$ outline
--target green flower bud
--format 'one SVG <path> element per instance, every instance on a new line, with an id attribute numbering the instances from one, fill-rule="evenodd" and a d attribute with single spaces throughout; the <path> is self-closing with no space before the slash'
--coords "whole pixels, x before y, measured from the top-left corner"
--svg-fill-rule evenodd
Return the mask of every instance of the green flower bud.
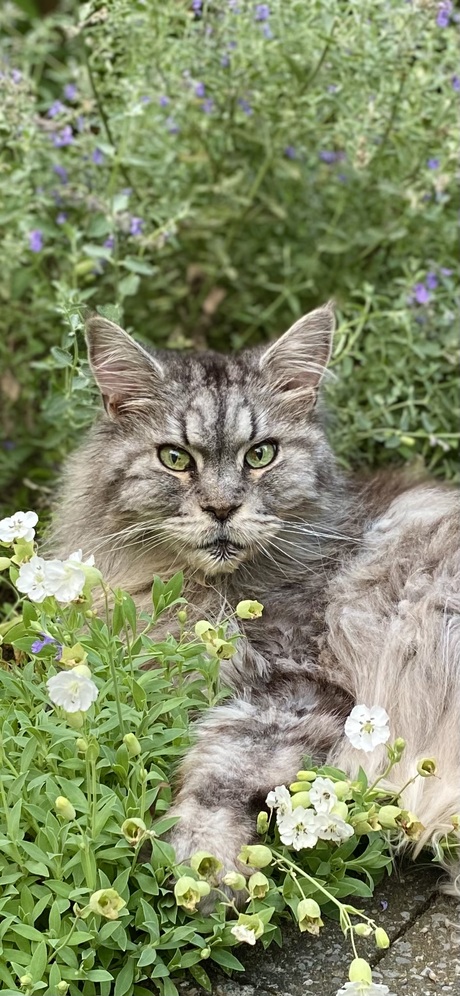
<path id="1" fill-rule="evenodd" d="M 81 753 L 85 754 L 88 748 L 88 742 L 83 738 L 77 738 L 75 742 L 77 750 L 80 754 Z"/>
<path id="2" fill-rule="evenodd" d="M 255 845 L 244 845 L 238 856 L 238 860 L 245 865 L 257 868 L 262 868 L 268 866 L 272 860 L 272 853 L 269 847 L 259 844 Z"/>
<path id="3" fill-rule="evenodd" d="M 10 559 L 6 557 L 0 557 L 0 571 L 2 571 L 8 569 L 11 563 Z"/>
<path id="4" fill-rule="evenodd" d="M 235 891 L 241 891 L 247 887 L 246 879 L 242 874 L 232 871 L 227 873 L 222 880 L 223 883 L 228 886 Z"/>
<path id="5" fill-rule="evenodd" d="M 99 755 L 99 745 L 96 739 L 93 737 L 89 743 L 88 742 L 87 755 L 88 761 L 92 763 L 96 761 Z"/>
<path id="6" fill-rule="evenodd" d="M 307 781 L 311 782 L 315 780 L 317 776 L 317 772 L 312 770 L 304 770 L 302 769 L 297 772 L 296 776 L 297 780 L 302 781 Z"/>
<path id="7" fill-rule="evenodd" d="M 348 817 L 349 813 L 347 803 L 340 801 L 333 806 L 331 813 L 336 815 L 340 817 L 343 821 L 348 821 Z"/>
<path id="8" fill-rule="evenodd" d="M 65 982 L 66 981 L 62 981 L 57 984 L 56 988 L 56 992 L 61 996 L 66 996 L 67 993 L 69 989 L 69 983 Z"/>
<path id="9" fill-rule="evenodd" d="M 267 832 L 269 825 L 269 819 L 268 814 L 264 811 L 262 811 L 258 814 L 256 828 L 258 833 L 262 835 Z"/>
<path id="10" fill-rule="evenodd" d="M 88 655 L 81 644 L 77 643 L 68 647 L 63 647 L 60 658 L 60 663 L 67 667 L 73 668 L 81 664 L 85 664 Z M 92 672 L 90 672 L 85 676 L 90 676 Z"/>
<path id="11" fill-rule="evenodd" d="M 256 872 L 250 876 L 248 883 L 248 888 L 251 898 L 264 898 L 269 890 L 270 884 L 265 875 L 261 872 Z"/>
<path id="12" fill-rule="evenodd" d="M 394 743 L 393 747 L 399 758 L 401 757 L 405 749 L 406 745 L 406 741 L 402 738 L 397 738 Z"/>
<path id="13" fill-rule="evenodd" d="M 180 624 L 184 624 L 187 620 L 187 611 L 184 609 L 178 611 L 177 616 L 178 620 Z"/>
<path id="14" fill-rule="evenodd" d="M 373 932 L 373 928 L 369 924 L 365 923 L 360 923 L 354 926 L 354 932 L 357 936 L 366 937 L 370 936 Z"/>
<path id="15" fill-rule="evenodd" d="M 339 801 L 345 800 L 351 797 L 350 781 L 339 781 L 334 783 L 334 791 Z"/>
<path id="16" fill-rule="evenodd" d="M 67 798 L 62 796 L 58 796 L 55 801 L 55 809 L 57 814 L 62 818 L 67 821 L 73 821 L 76 817 L 76 810 Z"/>
<path id="17" fill-rule="evenodd" d="M 211 947 L 207 946 L 202 949 L 201 948 L 200 957 L 201 960 L 205 960 L 209 958 L 211 953 Z"/>
<path id="18" fill-rule="evenodd" d="M 423 758 L 418 761 L 417 766 L 417 770 L 418 774 L 422 777 L 431 777 L 436 774 L 437 766 L 435 758 Z"/>
<path id="19" fill-rule="evenodd" d="M 85 714 L 81 711 L 70 713 L 65 713 L 66 721 L 70 728 L 75 730 L 79 730 L 83 727 L 85 719 Z"/>
<path id="20" fill-rule="evenodd" d="M 395 820 L 401 815 L 401 810 L 399 807 L 391 805 L 382 806 L 378 813 L 378 819 L 382 828 L 397 828 L 398 825 Z"/>
<path id="21" fill-rule="evenodd" d="M 217 638 L 212 640 L 212 643 L 206 641 L 206 649 L 210 656 L 216 657 L 220 660 L 229 660 L 236 652 L 236 648 L 233 643 Z"/>
<path id="22" fill-rule="evenodd" d="M 143 820 L 139 818 L 129 818 L 125 820 L 121 826 L 121 831 L 125 838 L 131 845 L 136 846 L 144 836 L 147 828 Z"/>
<path id="23" fill-rule="evenodd" d="M 174 893 L 177 905 L 192 912 L 194 911 L 201 898 L 209 894 L 210 890 L 210 884 L 201 880 L 196 880 L 189 876 L 182 876 L 176 882 L 174 888 Z"/>
<path id="24" fill-rule="evenodd" d="M 370 985 L 372 981 L 372 975 L 371 968 L 367 961 L 361 958 L 354 958 L 350 965 L 349 972 L 349 980 L 352 982 L 365 982 Z"/>
<path id="25" fill-rule="evenodd" d="M 260 602 L 251 600 L 243 600 L 238 603 L 236 607 L 236 614 L 239 618 L 248 620 L 261 617 L 263 612 L 263 606 Z"/>
<path id="26" fill-rule="evenodd" d="M 293 809 L 300 806 L 307 808 L 311 805 L 310 798 L 310 791 L 301 791 L 295 793 L 292 799 L 292 807 Z M 305 784 L 311 784 L 309 783 L 302 783 Z"/>
<path id="27" fill-rule="evenodd" d="M 19 979 L 21 987 L 27 987 L 31 986 L 33 981 L 31 976 L 29 974 L 25 974 L 27 975 L 24 975 Z"/>
<path id="28" fill-rule="evenodd" d="M 376 946 L 380 949 L 387 949 L 390 945 L 390 940 L 385 930 L 378 926 L 375 930 L 374 935 Z"/>
<path id="29" fill-rule="evenodd" d="M 130 757 L 135 757 L 141 753 L 141 747 L 138 740 L 134 734 L 135 733 L 128 733 L 123 737 L 123 741 L 127 748 Z"/>
<path id="30" fill-rule="evenodd" d="M 237 925 L 239 927 L 243 927 L 253 932 L 257 940 L 264 932 L 264 924 L 259 915 L 257 914 L 247 914 L 241 913 L 238 918 Z M 232 931 L 238 939 L 245 939 L 238 936 L 234 927 Z"/>
<path id="31" fill-rule="evenodd" d="M 308 791 L 310 790 L 311 786 L 310 782 L 306 780 L 300 780 L 294 782 L 289 785 L 289 791 L 292 793 Z"/>
<path id="32" fill-rule="evenodd" d="M 217 874 L 223 867 L 223 863 L 210 853 L 203 851 L 197 851 L 190 859 L 190 867 L 200 875 L 201 877 L 214 882 Z"/>
<path id="33" fill-rule="evenodd" d="M 420 822 L 415 814 L 409 811 L 402 811 L 397 821 L 397 825 L 402 828 L 407 837 L 411 840 L 415 841 L 419 840 L 422 834 L 425 829 L 424 825 Z"/>
<path id="34" fill-rule="evenodd" d="M 317 935 L 323 925 L 320 908 L 317 902 L 311 899 L 302 899 L 298 905 L 296 913 L 300 931 L 303 932 L 307 931 L 312 934 Z"/>
<path id="35" fill-rule="evenodd" d="M 77 664 L 71 669 L 76 673 L 88 678 L 91 678 L 91 671 L 89 667 L 85 664 Z"/>
<path id="36" fill-rule="evenodd" d="M 207 621 L 203 620 L 199 620 L 195 625 L 194 629 L 197 637 L 201 639 L 205 642 L 208 642 L 214 639 L 218 636 L 216 629 Z"/>
<path id="37" fill-rule="evenodd" d="M 91 912 L 102 915 L 109 920 L 113 920 L 118 919 L 120 910 L 126 905 L 126 901 L 122 899 L 118 893 L 113 888 L 106 888 L 93 893 L 90 897 L 88 906 Z"/>

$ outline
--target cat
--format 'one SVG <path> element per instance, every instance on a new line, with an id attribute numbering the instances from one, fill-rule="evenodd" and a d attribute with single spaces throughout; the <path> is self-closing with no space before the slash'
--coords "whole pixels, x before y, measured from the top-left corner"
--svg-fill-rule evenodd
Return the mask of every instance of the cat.
<path id="1" fill-rule="evenodd" d="M 392 777 L 399 787 L 414 775 L 419 757 L 436 757 L 439 777 L 416 780 L 404 793 L 403 803 L 425 826 L 415 850 L 452 830 L 452 817 L 460 808 L 460 501 L 456 488 L 387 469 L 363 479 L 340 471 L 326 438 L 320 388 L 331 353 L 335 319 L 331 304 L 305 315 L 273 344 L 246 349 L 233 357 L 207 351 L 190 355 L 138 345 L 122 328 L 97 315 L 86 323 L 89 360 L 105 406 L 83 446 L 68 461 L 51 537 L 53 552 L 64 556 L 77 547 L 93 555 L 108 581 L 129 591 L 140 608 L 149 606 L 153 573 L 166 578 L 181 568 L 185 572 L 190 626 L 198 617 L 215 620 L 242 599 L 255 597 L 265 605 L 262 618 L 243 624 L 236 657 L 222 663 L 222 681 L 233 689 L 233 698 L 208 712 L 198 727 L 196 742 L 182 763 L 172 813 L 180 817 L 170 837 L 179 861 L 199 850 L 211 851 L 228 868 L 239 869 L 240 846 L 254 839 L 256 815 L 273 786 L 292 782 L 305 754 L 333 763 L 353 774 L 364 756 L 343 737 L 344 720 L 355 703 L 384 706 L 390 717 L 392 738 L 403 737 L 408 746 Z M 371 780 L 385 767 L 386 750 L 382 746 L 364 758 Z M 460 890 L 454 869 L 451 890 Z"/>

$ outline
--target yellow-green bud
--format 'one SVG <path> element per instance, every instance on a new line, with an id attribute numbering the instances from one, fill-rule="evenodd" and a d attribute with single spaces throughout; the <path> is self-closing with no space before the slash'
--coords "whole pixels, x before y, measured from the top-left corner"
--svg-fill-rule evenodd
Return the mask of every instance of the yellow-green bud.
<path id="1" fill-rule="evenodd" d="M 299 902 L 296 913 L 300 931 L 303 932 L 307 931 L 312 934 L 318 934 L 320 929 L 323 925 L 320 908 L 317 902 L 312 899 L 304 899 Z"/>
<path id="2" fill-rule="evenodd" d="M 202 949 L 201 948 L 200 957 L 201 960 L 205 960 L 209 958 L 211 953 L 211 947 L 207 946 Z"/>
<path id="3" fill-rule="evenodd" d="M 126 905 L 126 901 L 122 899 L 118 893 L 112 888 L 99 890 L 91 895 L 88 904 L 90 911 L 101 915 L 110 920 L 118 919 L 119 912 Z"/>
<path id="4" fill-rule="evenodd" d="M 67 821 L 73 821 L 76 817 L 76 810 L 67 798 L 62 796 L 58 796 L 55 801 L 55 809 L 57 814 L 62 818 Z"/>
<path id="5" fill-rule="evenodd" d="M 366 937 L 370 936 L 373 932 L 373 928 L 369 924 L 365 923 L 360 923 L 354 926 L 354 932 L 357 936 Z"/>
<path id="6" fill-rule="evenodd" d="M 388 935 L 384 929 L 380 927 L 377 927 L 374 934 L 376 945 L 379 949 L 387 949 L 390 945 L 390 940 Z"/>
<path id="7" fill-rule="evenodd" d="M 190 867 L 202 877 L 211 881 L 215 879 L 217 874 L 223 867 L 223 863 L 210 853 L 203 851 L 195 852 L 190 859 Z"/>
<path id="8" fill-rule="evenodd" d="M 292 800 L 292 808 L 294 809 L 299 806 L 307 808 L 311 805 L 310 798 L 310 791 L 301 791 L 294 794 Z M 303 783 L 306 784 L 311 784 L 309 783 Z"/>
<path id="9" fill-rule="evenodd" d="M 220 660 L 229 660 L 236 652 L 236 647 L 230 642 L 217 638 L 210 642 L 206 642 L 206 649 L 210 656 L 216 657 Z"/>
<path id="10" fill-rule="evenodd" d="M 348 781 L 339 781 L 334 783 L 334 791 L 337 797 L 337 799 L 341 801 L 351 797 L 350 782 Z"/>
<path id="11" fill-rule="evenodd" d="M 74 673 L 81 675 L 90 679 L 91 675 L 91 669 L 84 663 L 75 665 L 72 669 Z"/>
<path id="12" fill-rule="evenodd" d="M 263 873 L 259 871 L 251 875 L 248 882 L 248 888 L 251 898 L 264 898 L 269 890 L 270 886 L 268 879 Z"/>
<path id="13" fill-rule="evenodd" d="M 302 781 L 307 781 L 311 782 L 315 780 L 317 776 L 317 772 L 312 770 L 304 770 L 302 769 L 297 772 L 296 776 L 297 780 Z"/>
<path id="14" fill-rule="evenodd" d="M 234 871 L 230 871 L 223 877 L 222 882 L 233 890 L 236 891 L 241 891 L 247 887 L 246 879 L 243 875 Z"/>
<path id="15" fill-rule="evenodd" d="M 397 828 L 398 825 L 395 820 L 401 815 L 401 810 L 399 807 L 391 805 L 387 805 L 380 808 L 378 815 L 378 819 L 381 827 L 390 829 L 391 828 Z"/>
<path id="16" fill-rule="evenodd" d="M 69 983 L 65 982 L 66 981 L 62 981 L 57 984 L 56 988 L 56 992 L 61 996 L 66 996 L 67 993 L 69 989 Z"/>
<path id="17" fill-rule="evenodd" d="M 204 620 L 198 620 L 194 628 L 196 636 L 206 642 L 217 637 L 217 632 L 208 621 Z"/>
<path id="18" fill-rule="evenodd" d="M 269 847 L 261 844 L 255 845 L 245 845 L 241 850 L 237 860 L 241 861 L 244 865 L 257 868 L 262 868 L 268 866 L 272 860 L 272 853 Z"/>
<path id="19" fill-rule="evenodd" d="M 256 828 L 258 833 L 262 835 L 268 830 L 269 824 L 269 819 L 268 814 L 264 811 L 262 811 L 258 814 Z"/>
<path id="20" fill-rule="evenodd" d="M 351 982 L 365 982 L 370 985 L 372 981 L 372 975 L 371 968 L 367 961 L 361 958 L 354 958 L 350 965 L 349 972 L 349 978 Z"/>
<path id="21" fill-rule="evenodd" d="M 418 761 L 417 766 L 417 770 L 418 774 L 422 777 L 431 777 L 436 774 L 437 766 L 435 758 L 423 758 Z"/>
<path id="22" fill-rule="evenodd" d="M 453 814 L 451 818 L 453 830 L 457 832 L 460 828 L 460 813 L 455 813 L 457 814 Z"/>
<path id="23" fill-rule="evenodd" d="M 306 780 L 299 780 L 294 782 L 289 785 L 289 792 L 294 793 L 308 791 L 310 790 L 311 786 L 310 782 Z"/>
<path id="24" fill-rule="evenodd" d="M 406 741 L 402 738 L 397 738 L 393 745 L 393 751 L 396 762 L 400 760 L 406 746 Z"/>
<path id="25" fill-rule="evenodd" d="M 85 738 L 77 738 L 75 742 L 77 750 L 80 753 L 86 753 L 86 752 L 88 748 L 88 743 Z"/>
<path id="26" fill-rule="evenodd" d="M 0 571 L 7 570 L 5 569 L 9 568 L 11 562 L 9 558 L 5 557 L 0 557 Z"/>
<path id="27" fill-rule="evenodd" d="M 68 647 L 63 647 L 60 657 L 60 663 L 68 667 L 75 668 L 79 665 L 83 665 L 87 659 L 87 653 L 84 649 L 81 644 L 77 643 Z M 90 677 L 91 673 L 88 668 L 88 674 L 85 675 Z M 82 674 L 86 672 L 78 672 Z"/>
<path id="28" fill-rule="evenodd" d="M 85 714 L 81 711 L 77 711 L 72 713 L 65 713 L 66 721 L 70 728 L 75 730 L 79 730 L 83 727 L 85 719 Z"/>
<path id="29" fill-rule="evenodd" d="M 331 810 L 332 814 L 339 816 L 342 820 L 347 821 L 349 813 L 348 811 L 348 807 L 346 803 L 342 801 L 338 801 Z"/>
<path id="30" fill-rule="evenodd" d="M 179 623 L 184 624 L 187 620 L 187 613 L 185 609 L 183 609 L 178 611 L 177 616 Z"/>
<path id="31" fill-rule="evenodd" d="M 196 909 L 197 903 L 210 892 L 210 885 L 206 882 L 202 880 L 196 880 L 189 876 L 181 876 L 174 885 L 174 893 L 177 905 L 192 912 Z"/>
<path id="32" fill-rule="evenodd" d="M 146 831 L 146 826 L 143 820 L 139 818 L 127 818 L 121 826 L 121 831 L 125 838 L 131 845 L 136 846 L 144 836 Z"/>
<path id="33" fill-rule="evenodd" d="M 263 606 L 260 602 L 253 600 L 243 600 L 238 603 L 236 607 L 236 614 L 239 618 L 248 620 L 261 617 L 263 612 Z"/>
<path id="34" fill-rule="evenodd" d="M 87 757 L 89 762 L 92 763 L 96 761 L 99 755 L 99 745 L 95 738 L 91 738 L 91 740 L 88 744 L 87 751 Z"/>
<path id="35" fill-rule="evenodd" d="M 23 987 L 27 987 L 31 985 L 33 981 L 31 975 L 27 974 L 20 977 L 20 985 Z"/>
<path id="36" fill-rule="evenodd" d="M 135 757 L 141 753 L 141 747 L 139 742 L 134 733 L 128 733 L 123 737 L 123 741 L 127 748 L 130 757 Z"/>

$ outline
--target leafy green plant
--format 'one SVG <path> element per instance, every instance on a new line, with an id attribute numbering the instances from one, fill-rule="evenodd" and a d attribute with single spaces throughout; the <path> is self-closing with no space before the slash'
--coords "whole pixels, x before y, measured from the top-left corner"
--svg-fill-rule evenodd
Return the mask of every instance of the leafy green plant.
<path id="1" fill-rule="evenodd" d="M 387 946 L 386 933 L 358 907 L 391 864 L 392 845 L 403 837 L 416 837 L 421 827 L 378 783 L 369 785 L 363 769 L 353 783 L 338 769 L 309 765 L 291 786 L 275 787 L 257 821 L 260 843 L 244 846 L 239 857 L 248 875 L 224 869 L 210 853 L 192 854 L 189 865 L 178 864 L 166 836 L 177 818 L 168 815 L 175 766 L 194 736 L 190 721 L 227 694 L 218 685 L 219 659 L 231 657 L 239 636 L 227 631 L 228 619 L 217 625 L 202 619 L 190 633 L 179 574 L 166 583 L 154 578 L 151 611 L 138 613 L 131 597 L 120 590 L 109 591 L 91 558 L 84 563 L 78 550 L 65 561 L 46 561 L 34 552 L 35 512 L 19 513 L 0 522 L 0 535 L 4 553 L 0 565 L 19 591 L 16 617 L 1 626 L 3 656 L 0 662 L 0 973 L 3 994 L 95 996 L 144 996 L 154 988 L 163 996 L 176 996 L 176 981 L 188 973 L 206 990 L 212 988 L 205 962 L 227 972 L 244 969 L 234 950 L 238 943 L 281 943 L 283 923 L 290 915 L 301 931 L 318 934 L 325 915 L 338 918 L 353 950 L 349 979 L 371 983 L 370 968 L 357 952 L 359 934 L 374 934 L 377 945 Z M 385 711 L 360 707 L 351 714 L 349 737 L 367 738 L 367 747 L 389 738 Z M 166 613 L 179 624 L 178 636 L 155 642 L 155 625 Z M 243 601 L 236 608 L 236 616 L 250 621 L 264 609 L 258 601 Z M 405 748 L 403 740 L 388 747 L 388 773 Z M 421 759 L 418 778 L 434 776 L 434 760 Z M 198 906 L 213 891 L 214 909 Z"/>

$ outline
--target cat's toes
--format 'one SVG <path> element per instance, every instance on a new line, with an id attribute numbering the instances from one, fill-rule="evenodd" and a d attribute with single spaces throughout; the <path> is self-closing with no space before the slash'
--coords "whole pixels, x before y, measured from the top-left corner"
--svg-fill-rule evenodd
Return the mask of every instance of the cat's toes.
<path id="1" fill-rule="evenodd" d="M 192 825 L 182 818 L 168 836 L 169 843 L 174 847 L 177 864 L 189 864 L 193 855 L 203 852 L 216 858 L 221 867 L 211 871 L 205 875 L 212 886 L 211 894 L 200 901 L 200 910 L 205 913 L 211 912 L 218 901 L 226 898 L 241 906 L 248 896 L 246 889 L 234 891 L 227 883 L 221 881 L 230 873 L 238 873 L 246 878 L 253 870 L 238 861 L 238 855 L 242 847 L 248 840 L 248 835 L 241 832 L 240 828 L 228 826 L 217 829 L 211 820 L 202 826 Z"/>

